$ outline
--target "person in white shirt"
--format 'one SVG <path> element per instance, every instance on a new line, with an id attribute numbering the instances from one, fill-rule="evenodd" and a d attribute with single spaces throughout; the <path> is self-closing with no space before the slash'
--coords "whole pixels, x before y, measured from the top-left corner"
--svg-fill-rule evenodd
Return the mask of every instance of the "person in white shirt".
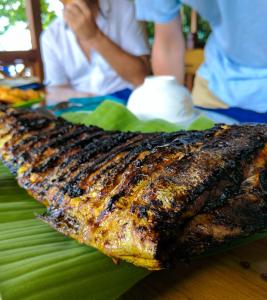
<path id="1" fill-rule="evenodd" d="M 144 24 L 136 21 L 135 14 L 134 2 L 130 0 L 73 0 L 69 5 L 67 0 L 61 0 L 64 5 L 64 18 L 59 17 L 51 23 L 41 36 L 41 49 L 44 66 L 45 80 L 45 85 L 69 88 L 80 92 L 97 95 L 103 95 L 112 93 L 127 88 L 132 88 L 143 83 L 144 79 L 150 72 L 149 56 L 150 52 L 148 41 Z"/>

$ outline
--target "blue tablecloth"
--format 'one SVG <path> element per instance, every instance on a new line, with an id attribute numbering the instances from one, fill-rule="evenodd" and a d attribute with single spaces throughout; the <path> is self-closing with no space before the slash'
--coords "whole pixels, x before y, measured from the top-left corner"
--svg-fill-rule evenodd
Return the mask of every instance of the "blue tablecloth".
<path id="1" fill-rule="evenodd" d="M 53 110 L 56 115 L 60 115 L 65 112 L 86 111 L 90 110 L 94 110 L 98 106 L 104 101 L 108 99 L 122 104 L 126 105 L 129 98 L 132 92 L 132 89 L 126 89 L 115 92 L 109 95 L 95 97 L 77 98 L 71 98 L 68 102 L 69 104 L 65 106 L 60 104 L 54 107 L 50 106 L 48 108 Z M 229 118 L 239 123 L 267 123 L 267 113 L 258 113 L 254 111 L 243 109 L 237 107 L 233 107 L 225 109 L 213 109 L 201 107 L 195 107 L 206 113 L 204 111 L 218 114 Z M 35 87 L 31 86 L 25 86 L 20 88 L 26 89 Z"/>
<path id="2" fill-rule="evenodd" d="M 233 107 L 225 109 L 212 109 L 200 107 L 197 107 L 203 111 L 212 112 L 213 112 L 229 117 L 239 122 L 240 123 L 249 123 L 253 122 L 258 123 L 267 123 L 267 113 L 258 113 L 254 111 L 243 109 L 237 107 Z"/>
<path id="3" fill-rule="evenodd" d="M 58 105 L 52 106 L 48 106 L 47 108 L 51 110 L 56 116 L 60 116 L 65 113 L 67 112 L 86 111 L 92 111 L 96 109 L 102 102 L 106 100 L 110 100 L 119 103 L 123 105 L 127 105 L 127 102 L 130 95 L 132 91 L 130 89 L 126 89 L 111 94 L 109 95 L 92 97 L 78 98 L 72 98 L 68 100 L 68 102 L 59 103 Z"/>

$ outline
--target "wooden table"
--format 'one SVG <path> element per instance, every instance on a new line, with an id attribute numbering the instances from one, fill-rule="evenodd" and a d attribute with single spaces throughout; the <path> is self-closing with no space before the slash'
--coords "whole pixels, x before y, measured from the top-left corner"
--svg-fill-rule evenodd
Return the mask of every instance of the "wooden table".
<path id="1" fill-rule="evenodd" d="M 229 251 L 226 253 L 203 259 L 193 263 L 191 266 L 181 265 L 172 270 L 167 270 L 153 273 L 133 288 L 121 298 L 126 300 L 141 299 L 155 300 L 159 299 L 174 300 L 252 300 L 267 300 L 267 278 L 263 279 L 267 272 L 267 238 Z"/>

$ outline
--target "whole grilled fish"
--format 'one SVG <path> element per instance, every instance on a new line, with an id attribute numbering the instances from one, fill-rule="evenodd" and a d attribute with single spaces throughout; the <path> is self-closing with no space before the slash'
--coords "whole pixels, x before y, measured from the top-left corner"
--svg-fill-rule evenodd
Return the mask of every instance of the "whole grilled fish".
<path id="1" fill-rule="evenodd" d="M 267 125 L 228 126 L 220 125 L 205 131 L 181 131 L 173 133 L 138 133 L 111 131 L 105 131 L 94 126 L 75 125 L 47 113 L 15 109 L 0 104 L 0 156 L 3 161 L 17 177 L 18 183 L 36 199 L 47 207 L 47 212 L 42 218 L 56 229 L 82 243 L 93 246 L 111 257 L 124 260 L 152 270 L 157 270 L 168 266 L 175 257 L 184 259 L 218 247 L 234 239 L 250 235 L 267 227 L 267 187 L 266 172 L 267 150 Z"/>

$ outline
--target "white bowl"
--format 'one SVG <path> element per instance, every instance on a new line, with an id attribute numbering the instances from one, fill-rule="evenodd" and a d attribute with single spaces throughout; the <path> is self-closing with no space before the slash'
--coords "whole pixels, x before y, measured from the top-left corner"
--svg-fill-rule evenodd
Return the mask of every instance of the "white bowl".
<path id="1" fill-rule="evenodd" d="M 134 90 L 129 99 L 127 108 L 142 120 L 146 120 L 158 118 L 175 123 L 187 123 L 191 121 L 199 114 L 194 110 L 191 96 L 189 91 L 183 86 L 178 84 L 174 76 L 151 76 L 146 78 L 144 84 Z"/>

